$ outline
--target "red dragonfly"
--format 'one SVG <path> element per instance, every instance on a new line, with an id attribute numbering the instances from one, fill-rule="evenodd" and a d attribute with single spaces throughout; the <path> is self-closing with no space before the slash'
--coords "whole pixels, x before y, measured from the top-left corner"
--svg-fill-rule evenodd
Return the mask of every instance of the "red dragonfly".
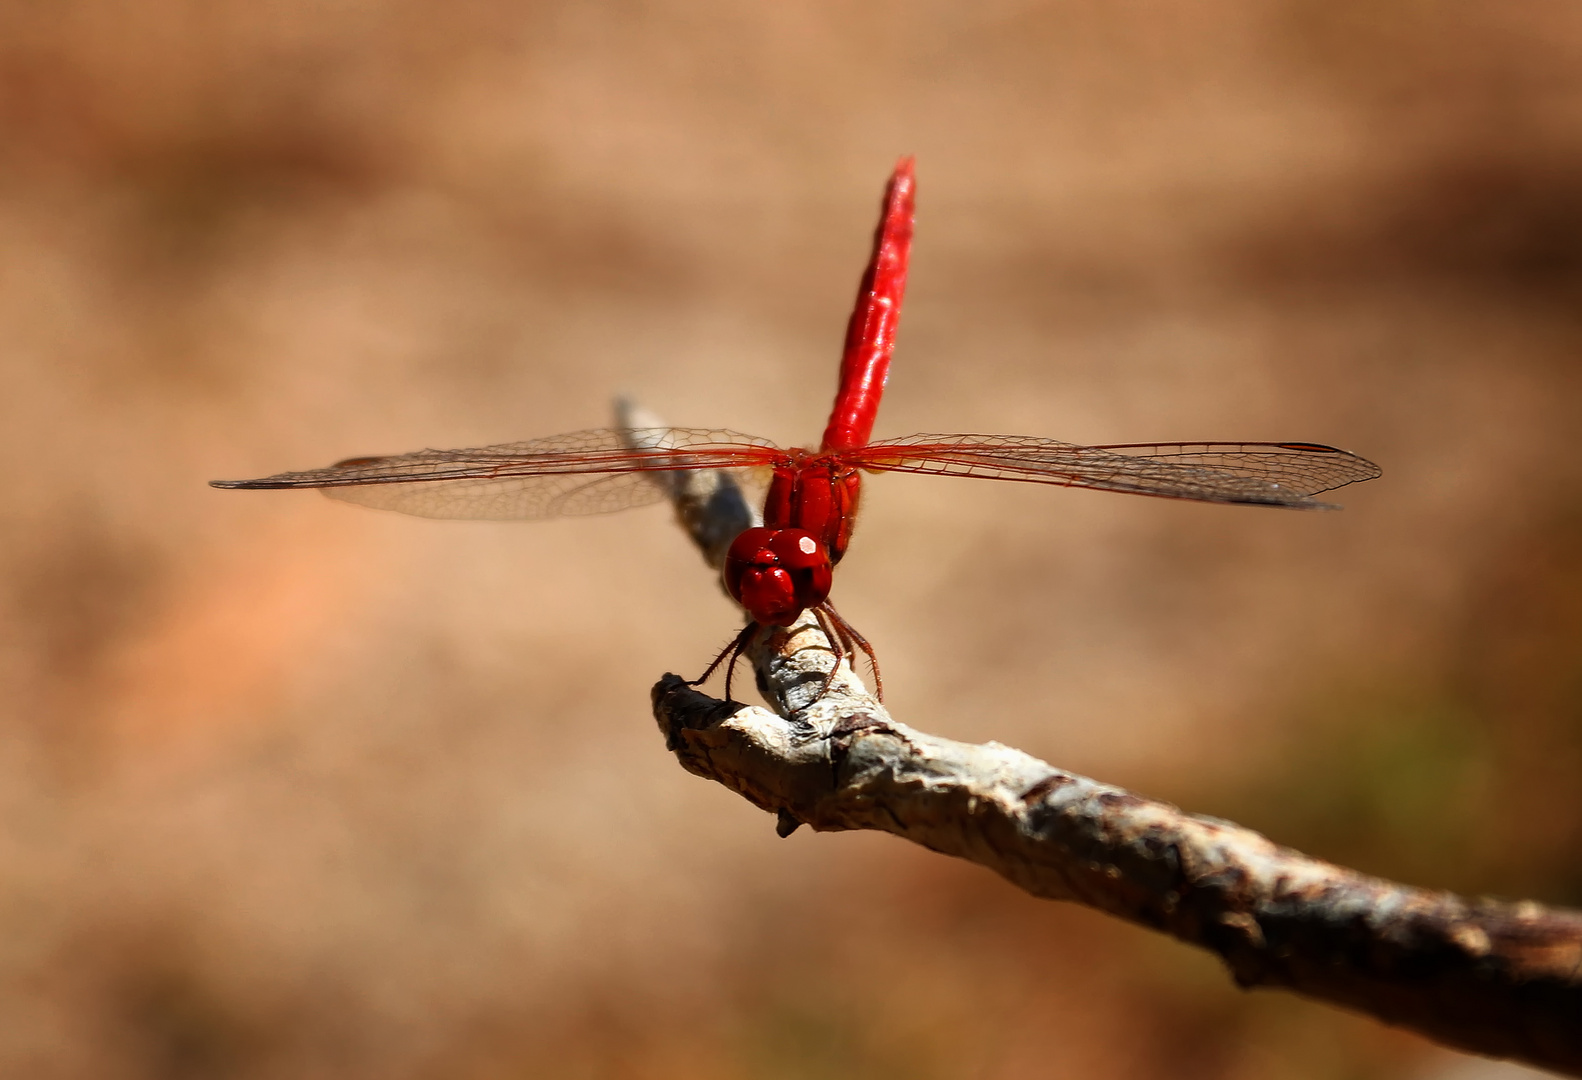
<path id="1" fill-rule="evenodd" d="M 882 684 L 872 646 L 838 614 L 828 600 L 834 566 L 846 551 L 856 517 L 862 472 L 936 473 L 1099 489 L 1175 499 L 1299 508 L 1332 508 L 1312 495 L 1381 475 L 1377 465 L 1345 451 L 1315 443 L 1164 443 L 1082 446 L 1036 437 L 930 433 L 870 442 L 893 350 L 913 231 L 915 181 L 912 158 L 901 159 L 887 186 L 873 250 L 848 327 L 835 405 L 818 449 L 783 449 L 768 441 L 730 431 L 682 428 L 593 430 L 489 447 L 354 458 L 326 468 L 250 480 L 213 482 L 221 488 L 315 488 L 349 502 L 433 518 L 519 520 L 609 512 L 660 500 L 667 492 L 653 474 L 679 470 L 745 470 L 770 474 L 761 527 L 747 528 L 731 543 L 724 562 L 724 584 L 751 620 L 693 685 L 704 682 L 728 656 L 726 697 L 736 661 L 764 626 L 788 626 L 810 608 L 830 639 L 836 660 L 820 693 L 829 688 L 840 660 L 860 648 L 869 658 L 881 696 Z"/>

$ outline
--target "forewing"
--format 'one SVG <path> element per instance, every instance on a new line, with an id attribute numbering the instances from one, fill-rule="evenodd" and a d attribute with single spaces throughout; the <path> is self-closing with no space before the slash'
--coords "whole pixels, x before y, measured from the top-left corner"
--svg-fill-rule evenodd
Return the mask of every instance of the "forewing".
<path id="1" fill-rule="evenodd" d="M 873 470 L 961 475 L 1079 487 L 1198 501 L 1281 506 L 1295 508 L 1331 508 L 1310 496 L 1381 475 L 1378 466 L 1347 451 L 1312 443 L 1234 443 L 1226 442 L 1084 446 L 1033 437 L 941 434 L 916 436 L 871 444 L 852 454 L 855 463 Z"/>
<path id="2" fill-rule="evenodd" d="M 215 481 L 214 487 L 254 489 L 314 488 L 343 501 L 430 518 L 501 520 L 527 520 L 611 512 L 664 499 L 667 490 L 663 480 L 669 471 L 718 469 L 749 472 L 771 463 L 779 451 L 771 442 L 723 430 L 666 428 L 590 430 L 523 442 L 460 450 L 426 450 L 400 455 L 351 459 L 330 467 L 243 481 Z"/>

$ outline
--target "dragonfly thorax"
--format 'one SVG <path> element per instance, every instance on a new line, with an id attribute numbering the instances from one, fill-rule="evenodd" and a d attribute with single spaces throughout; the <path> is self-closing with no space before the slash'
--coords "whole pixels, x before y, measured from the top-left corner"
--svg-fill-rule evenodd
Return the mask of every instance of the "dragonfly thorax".
<path id="1" fill-rule="evenodd" d="M 861 475 L 858 469 L 829 455 L 793 450 L 791 461 L 775 466 L 764 506 L 764 525 L 771 529 L 799 529 L 811 534 L 827 549 L 830 565 L 840 561 L 849 543 L 857 512 Z"/>

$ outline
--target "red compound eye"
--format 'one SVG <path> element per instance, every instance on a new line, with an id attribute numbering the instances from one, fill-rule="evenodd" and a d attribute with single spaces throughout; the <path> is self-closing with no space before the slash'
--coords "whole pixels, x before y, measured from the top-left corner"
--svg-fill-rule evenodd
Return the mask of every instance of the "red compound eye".
<path id="1" fill-rule="evenodd" d="M 733 542 L 725 559 L 724 578 L 728 591 L 748 612 L 756 622 L 767 625 L 789 625 L 804 609 L 819 604 L 827 598 L 831 584 L 831 567 L 827 548 L 810 533 L 799 529 L 754 528 L 744 531 Z"/>

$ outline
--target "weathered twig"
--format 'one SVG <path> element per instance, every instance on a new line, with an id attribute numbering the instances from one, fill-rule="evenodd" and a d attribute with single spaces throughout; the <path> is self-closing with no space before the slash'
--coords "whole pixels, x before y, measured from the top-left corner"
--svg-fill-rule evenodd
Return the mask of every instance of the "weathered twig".
<path id="1" fill-rule="evenodd" d="M 818 696 L 834 654 L 814 620 L 806 617 L 788 629 L 765 632 L 749 654 L 772 710 L 716 701 L 668 674 L 652 690 L 655 717 L 682 765 L 777 815 L 782 836 L 804 823 L 818 830 L 877 829 L 979 863 L 1041 898 L 1074 900 L 1217 952 L 1241 986 L 1281 986 L 1361 1011 L 1464 1049 L 1582 1074 L 1582 912 L 1483 900 L 1403 886 L 1305 856 L 1233 823 L 1192 814 L 1064 771 L 1000 744 L 970 745 L 926 735 L 894 722 L 842 661 L 830 694 Z M 725 477 L 675 489 L 677 509 L 696 540 L 722 531 L 696 525 Z"/>

